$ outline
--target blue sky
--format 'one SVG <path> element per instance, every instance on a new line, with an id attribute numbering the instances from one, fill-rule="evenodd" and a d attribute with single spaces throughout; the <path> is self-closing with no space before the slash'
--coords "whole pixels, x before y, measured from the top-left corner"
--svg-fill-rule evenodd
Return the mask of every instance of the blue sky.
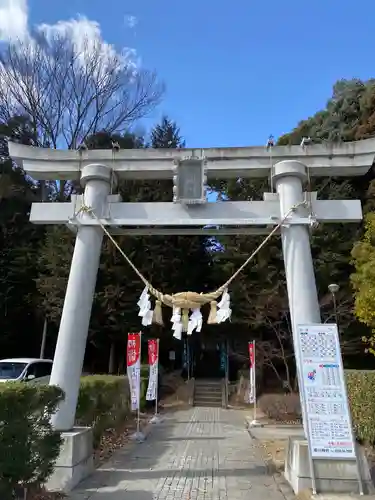
<path id="1" fill-rule="evenodd" d="M 156 2 L 141 0 L 126 2 L 118 0 L 69 0 L 63 1 L 29 0 L 29 23 L 54 23 L 81 14 L 100 23 L 103 38 L 118 47 L 125 46 L 135 47 L 146 68 L 155 69 L 168 86 L 164 101 L 152 118 L 155 122 L 163 111 L 177 121 L 189 146 L 239 146 L 264 144 L 271 133 L 276 136 L 289 131 L 299 120 L 309 116 L 324 106 L 331 93 L 332 85 L 337 79 L 356 77 L 366 79 L 375 75 L 374 59 L 375 43 L 373 28 L 375 0 L 364 0 L 359 3 L 348 0 L 318 0 L 314 2 L 241 0 L 232 3 L 212 0 L 182 2 L 167 0 Z M 129 16 L 135 16 L 137 22 L 133 28 L 129 28 Z"/>

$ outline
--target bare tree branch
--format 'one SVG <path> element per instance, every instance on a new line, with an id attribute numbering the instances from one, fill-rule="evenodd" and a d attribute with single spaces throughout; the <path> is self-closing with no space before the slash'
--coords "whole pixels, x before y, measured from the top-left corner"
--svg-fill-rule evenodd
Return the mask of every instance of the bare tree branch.
<path id="1" fill-rule="evenodd" d="M 132 60 L 114 51 L 109 51 L 107 46 L 99 39 L 94 41 L 87 39 L 79 48 L 65 35 L 55 33 L 52 37 L 40 32 L 32 40 L 20 41 L 7 45 L 0 54 L 0 117 L 8 118 L 14 115 L 25 115 L 30 119 L 34 132 L 35 144 L 42 146 L 75 148 L 90 135 L 102 130 L 111 134 L 125 131 L 137 120 L 148 114 L 159 102 L 163 93 L 163 86 L 158 82 L 155 74 L 142 69 L 136 68 Z"/>

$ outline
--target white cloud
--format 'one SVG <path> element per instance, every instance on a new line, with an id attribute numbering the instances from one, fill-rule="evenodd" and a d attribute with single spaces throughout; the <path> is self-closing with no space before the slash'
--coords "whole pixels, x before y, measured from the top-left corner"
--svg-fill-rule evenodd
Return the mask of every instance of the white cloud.
<path id="1" fill-rule="evenodd" d="M 0 0 L 0 41 L 6 41 L 18 39 L 24 39 L 28 33 L 28 8 L 26 0 Z"/>
<path id="2" fill-rule="evenodd" d="M 138 23 L 138 19 L 133 15 L 126 15 L 124 19 L 125 24 L 129 29 L 135 28 Z"/>
<path id="3" fill-rule="evenodd" d="M 76 52 L 84 57 L 94 49 L 100 48 L 103 61 L 108 60 L 116 56 L 120 57 L 126 65 L 135 68 L 139 62 L 136 58 L 136 50 L 125 47 L 120 53 L 113 45 L 103 40 L 100 24 L 98 22 L 81 15 L 77 15 L 77 17 L 69 20 L 61 20 L 54 24 L 42 23 L 32 28 L 45 34 L 47 40 L 51 40 L 57 36 L 61 36 L 65 37 L 72 42 Z M 30 33 L 28 19 L 28 7 L 27 0 L 0 0 L 0 41 L 11 42 L 29 39 L 31 46 L 33 41 Z M 135 26 L 137 21 L 134 16 L 128 16 L 128 24 Z"/>

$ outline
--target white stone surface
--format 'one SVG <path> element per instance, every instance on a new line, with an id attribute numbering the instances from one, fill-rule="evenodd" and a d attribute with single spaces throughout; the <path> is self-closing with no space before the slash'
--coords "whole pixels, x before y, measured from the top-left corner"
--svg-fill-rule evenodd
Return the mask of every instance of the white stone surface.
<path id="1" fill-rule="evenodd" d="M 264 146 L 256 147 L 188 149 L 159 149 L 121 150 L 115 154 L 110 150 L 89 150 L 81 154 L 73 150 L 58 150 L 32 147 L 14 143 L 9 143 L 10 156 L 19 163 L 23 164 L 25 171 L 35 179 L 57 180 L 55 179 L 76 180 L 80 178 L 80 167 L 97 162 L 112 165 L 119 178 L 138 179 L 173 179 L 173 160 L 193 155 L 204 156 L 207 160 L 207 178 L 268 177 L 270 172 L 270 152 Z M 272 159 L 275 164 L 286 158 L 301 161 L 309 167 L 312 176 L 353 176 L 364 175 L 373 163 L 375 155 L 375 138 L 340 144 L 327 143 L 311 145 L 304 149 L 299 146 L 275 146 L 272 150 Z"/>
<path id="2" fill-rule="evenodd" d="M 69 492 L 83 480 L 91 474 L 94 470 L 93 457 L 93 437 L 91 428 L 75 428 L 69 432 L 62 433 L 63 443 L 60 450 L 60 454 L 55 466 L 54 472 L 47 483 L 47 489 L 51 491 Z"/>
<path id="3" fill-rule="evenodd" d="M 312 324 L 321 322 L 320 309 L 317 292 L 311 251 L 309 226 L 303 225 L 288 225 L 281 228 L 281 237 L 288 295 L 289 308 L 292 325 L 294 350 L 297 361 L 297 370 L 299 365 L 298 361 L 299 351 L 298 347 L 297 326 L 301 324 Z M 293 206 L 297 207 L 305 199 L 302 186 L 303 181 L 307 179 L 307 171 L 305 165 L 297 161 L 287 160 L 274 165 L 274 180 L 279 197 L 281 214 L 286 214 Z M 301 211 L 299 206 L 295 213 L 291 215 L 290 219 L 298 218 Z M 299 381 L 301 386 L 301 374 L 298 373 Z M 302 412 L 304 412 L 304 405 L 302 404 Z"/>
<path id="4" fill-rule="evenodd" d="M 274 226 L 278 224 L 283 215 L 280 211 L 280 205 L 279 200 L 273 201 L 260 201 L 209 203 L 202 205 L 187 206 L 170 202 L 146 203 L 141 202 L 133 203 L 108 203 L 108 209 L 103 207 L 105 214 L 97 213 L 98 217 L 103 218 L 102 223 L 108 226 L 201 226 L 230 225 L 255 226 L 259 225 Z M 312 209 L 318 220 L 326 223 L 349 222 L 360 222 L 362 218 L 362 209 L 360 200 L 317 200 L 312 203 Z M 47 212 L 45 203 L 33 203 L 30 216 L 30 222 L 37 224 L 65 224 L 79 208 L 82 203 L 79 201 L 70 203 L 49 203 Z M 297 216 L 290 219 L 290 224 L 309 225 L 309 211 L 305 208 L 301 207 Z M 85 218 L 84 223 L 95 226 L 99 224 L 95 218 L 89 219 Z"/>
<path id="5" fill-rule="evenodd" d="M 314 460 L 314 467 L 316 482 L 317 492 L 321 494 L 340 493 L 344 494 L 359 493 L 356 461 L 334 460 Z M 308 445 L 306 440 L 299 437 L 290 437 L 288 443 L 285 466 L 285 477 L 296 494 L 306 489 L 312 489 L 311 473 L 309 459 Z M 369 467 L 363 448 L 358 447 L 359 459 L 364 487 L 365 492 L 370 493 L 374 493 Z"/>
<path id="6" fill-rule="evenodd" d="M 65 399 L 52 419 L 52 423 L 57 430 L 68 431 L 74 426 L 76 408 L 91 312 L 101 251 L 103 233 L 102 228 L 82 225 L 78 229 L 68 282 L 61 319 L 50 382 L 50 385 L 57 385 L 65 391 Z M 87 204 L 100 214 L 106 202 L 110 189 L 111 170 L 106 167 L 99 165 L 92 165 L 83 168 L 82 177 L 85 187 L 85 199 Z M 84 218 L 89 218 L 89 214 L 85 214 Z"/>

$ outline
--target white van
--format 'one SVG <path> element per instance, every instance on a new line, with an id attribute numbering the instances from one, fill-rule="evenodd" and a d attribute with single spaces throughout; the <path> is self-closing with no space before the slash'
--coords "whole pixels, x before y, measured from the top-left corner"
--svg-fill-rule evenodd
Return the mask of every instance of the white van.
<path id="1" fill-rule="evenodd" d="M 48 359 L 28 358 L 11 358 L 9 359 L 4 359 L 0 360 L 0 382 L 19 381 L 31 381 L 40 379 L 44 377 L 47 383 L 51 374 L 53 361 Z"/>

